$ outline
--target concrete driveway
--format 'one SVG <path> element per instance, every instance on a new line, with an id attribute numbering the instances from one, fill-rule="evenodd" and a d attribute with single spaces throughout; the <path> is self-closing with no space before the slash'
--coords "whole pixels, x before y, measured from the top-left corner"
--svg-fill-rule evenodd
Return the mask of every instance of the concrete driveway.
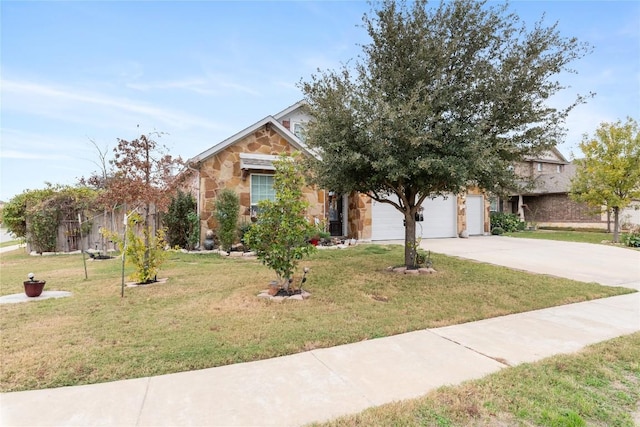
<path id="1" fill-rule="evenodd" d="M 499 236 L 482 236 L 468 238 L 426 239 L 421 242 L 421 248 L 434 252 L 542 274 L 546 274 L 586 282 L 594 282 L 609 286 L 620 286 L 640 290 L 640 251 L 618 247 L 596 244 L 518 238 Z"/>

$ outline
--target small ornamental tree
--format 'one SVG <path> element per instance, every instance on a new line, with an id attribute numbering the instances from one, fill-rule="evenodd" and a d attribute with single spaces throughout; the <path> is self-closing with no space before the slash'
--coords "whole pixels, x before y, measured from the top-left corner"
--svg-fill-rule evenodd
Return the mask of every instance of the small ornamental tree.
<path id="1" fill-rule="evenodd" d="M 274 179 L 275 201 L 264 200 L 259 203 L 259 212 L 256 223 L 245 233 L 244 239 L 248 246 L 256 252 L 258 258 L 276 273 L 279 287 L 287 290 L 299 261 L 314 252 L 315 247 L 308 242 L 308 237 L 318 231 L 305 217 L 309 204 L 301 189 L 305 184 L 302 164 L 294 157 L 284 155 L 274 163 L 276 169 Z"/>
<path id="2" fill-rule="evenodd" d="M 229 252 L 232 246 L 236 242 L 238 218 L 240 210 L 240 204 L 238 195 L 232 190 L 228 189 L 223 189 L 218 195 L 215 206 L 215 215 L 218 225 L 218 236 L 222 249 Z"/>
<path id="3" fill-rule="evenodd" d="M 120 251 L 124 253 L 126 262 L 134 266 L 135 272 L 129 277 L 140 284 L 152 283 L 157 280 L 157 275 L 159 268 L 166 258 L 167 254 L 164 250 L 164 230 L 157 230 L 155 234 L 151 225 L 144 222 L 144 218 L 138 213 L 134 211 L 127 215 L 127 227 L 124 239 L 116 233 L 105 230 L 103 231 L 104 235 L 118 244 Z"/>
<path id="4" fill-rule="evenodd" d="M 576 173 L 571 183 L 570 195 L 573 200 L 585 203 L 597 209 L 612 209 L 614 216 L 614 226 L 613 241 L 618 244 L 619 238 L 620 220 L 619 215 L 621 210 L 628 206 L 634 200 L 640 198 L 640 132 L 636 121 L 629 117 L 624 124 L 620 121 L 613 123 L 602 123 L 593 137 L 585 135 L 579 147 L 586 157 L 573 162 L 577 165 Z"/>
<path id="5" fill-rule="evenodd" d="M 170 156 L 167 148 L 158 144 L 154 139 L 160 137 L 161 133 L 154 133 L 147 135 L 143 134 L 130 141 L 119 138 L 117 146 L 113 149 L 114 157 L 110 162 L 113 168 L 112 176 L 108 179 L 105 195 L 119 204 L 144 206 L 144 224 L 152 228 L 151 215 L 152 208 L 157 212 L 163 211 L 168 204 L 170 195 L 176 180 L 173 170 L 182 164 L 182 159 Z M 148 249 L 144 259 L 152 256 L 149 252 L 154 249 L 152 243 L 149 239 L 153 232 L 145 234 L 145 245 Z"/>

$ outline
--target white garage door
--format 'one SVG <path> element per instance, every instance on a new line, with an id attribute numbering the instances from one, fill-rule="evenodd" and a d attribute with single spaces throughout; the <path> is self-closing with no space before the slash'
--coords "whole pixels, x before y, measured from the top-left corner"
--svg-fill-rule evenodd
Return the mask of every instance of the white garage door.
<path id="1" fill-rule="evenodd" d="M 481 195 L 476 195 L 472 196 L 470 195 L 466 197 L 466 207 L 467 225 L 468 235 L 480 235 L 484 234 L 484 197 Z"/>
<path id="2" fill-rule="evenodd" d="M 423 204 L 424 209 L 423 213 L 424 217 L 424 221 L 416 223 L 416 235 L 424 238 L 457 237 L 456 197 L 452 195 L 447 198 L 440 197 L 435 199 L 427 199 Z M 372 240 L 403 240 L 405 236 L 404 217 L 399 211 L 389 204 L 372 201 Z"/>

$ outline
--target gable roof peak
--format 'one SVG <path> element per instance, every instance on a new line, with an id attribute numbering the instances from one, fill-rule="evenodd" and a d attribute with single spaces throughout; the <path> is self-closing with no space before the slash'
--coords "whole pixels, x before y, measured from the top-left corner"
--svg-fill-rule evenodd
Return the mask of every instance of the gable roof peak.
<path id="1" fill-rule="evenodd" d="M 300 100 L 281 111 L 272 116 L 278 120 L 282 120 L 281 119 L 294 111 L 295 111 L 306 106 L 307 104 L 304 100 Z"/>

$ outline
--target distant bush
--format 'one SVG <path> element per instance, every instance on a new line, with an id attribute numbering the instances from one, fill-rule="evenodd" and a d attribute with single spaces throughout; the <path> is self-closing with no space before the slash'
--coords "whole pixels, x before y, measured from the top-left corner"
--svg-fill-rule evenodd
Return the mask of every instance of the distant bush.
<path id="1" fill-rule="evenodd" d="M 500 227 L 495 227 L 491 230 L 491 234 L 494 235 L 500 235 L 504 234 L 504 229 Z"/>
<path id="2" fill-rule="evenodd" d="M 633 229 L 628 233 L 623 235 L 622 237 L 622 241 L 626 246 L 633 247 L 640 247 L 640 228 L 636 227 L 637 228 Z"/>
<path id="3" fill-rule="evenodd" d="M 524 222 L 520 221 L 516 214 L 500 212 L 491 212 L 490 221 L 491 226 L 491 230 L 498 228 L 502 229 L 504 233 L 505 232 L 513 232 L 520 231 L 524 229 Z"/>

